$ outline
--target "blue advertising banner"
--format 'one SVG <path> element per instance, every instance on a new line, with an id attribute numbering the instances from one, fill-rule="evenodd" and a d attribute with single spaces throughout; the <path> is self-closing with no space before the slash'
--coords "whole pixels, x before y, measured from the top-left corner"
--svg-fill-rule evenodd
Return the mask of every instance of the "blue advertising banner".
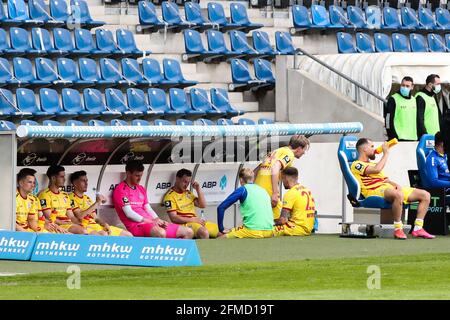
<path id="1" fill-rule="evenodd" d="M 4 231 L 0 231 L 0 259 L 13 260 L 30 260 L 30 259 L 37 236 L 34 232 L 20 232 Z"/>
<path id="2" fill-rule="evenodd" d="M 38 234 L 31 260 L 31 261 L 107 264 L 141 266 L 200 266 L 201 262 L 195 240 L 151 238 L 94 236 L 51 234 Z"/>

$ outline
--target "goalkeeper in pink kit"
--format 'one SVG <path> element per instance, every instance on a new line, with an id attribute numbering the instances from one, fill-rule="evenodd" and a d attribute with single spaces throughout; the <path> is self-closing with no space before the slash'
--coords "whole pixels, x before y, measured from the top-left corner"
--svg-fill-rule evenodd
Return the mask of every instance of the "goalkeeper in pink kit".
<path id="1" fill-rule="evenodd" d="M 152 209 L 148 201 L 146 189 L 139 184 L 144 172 L 144 167 L 142 163 L 137 161 L 129 161 L 126 165 L 126 179 L 119 184 L 115 189 L 113 193 L 113 200 L 115 209 L 120 219 L 127 229 L 133 236 L 140 237 L 182 238 L 187 239 L 193 238 L 193 231 L 189 228 L 181 226 L 177 224 L 172 224 L 160 219 L 156 213 Z"/>

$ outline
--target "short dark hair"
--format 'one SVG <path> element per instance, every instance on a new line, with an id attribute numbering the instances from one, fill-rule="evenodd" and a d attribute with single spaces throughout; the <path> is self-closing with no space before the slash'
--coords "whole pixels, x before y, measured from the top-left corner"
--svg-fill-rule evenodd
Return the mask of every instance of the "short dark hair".
<path id="1" fill-rule="evenodd" d="M 294 167 L 289 167 L 285 169 L 282 172 L 283 175 L 297 179 L 298 177 L 298 169 Z"/>
<path id="2" fill-rule="evenodd" d="M 435 135 L 435 146 L 437 146 L 444 143 L 443 134 L 442 136 L 441 132 L 437 132 Z"/>
<path id="3" fill-rule="evenodd" d="M 126 171 L 131 173 L 138 172 L 143 172 L 144 170 L 144 166 L 142 162 L 137 160 L 131 160 L 126 163 L 126 167 L 125 169 Z"/>
<path id="4" fill-rule="evenodd" d="M 357 150 L 359 150 L 361 146 L 362 146 L 369 143 L 369 139 L 367 138 L 361 138 L 357 141 L 356 146 Z"/>
<path id="5" fill-rule="evenodd" d="M 300 147 L 303 149 L 310 145 L 310 143 L 308 139 L 303 135 L 294 135 L 290 138 L 289 145 L 294 150 Z"/>
<path id="6" fill-rule="evenodd" d="M 426 84 L 432 83 L 433 84 L 435 83 L 435 79 L 438 78 L 440 79 L 440 76 L 436 74 L 429 74 L 431 75 L 427 76 L 426 80 Z"/>
<path id="7" fill-rule="evenodd" d="M 17 175 L 17 182 L 18 182 L 24 179 L 28 176 L 34 176 L 36 172 L 36 170 L 29 168 L 24 168 L 20 170 Z"/>
<path id="8" fill-rule="evenodd" d="M 86 171 L 82 170 L 81 171 L 77 171 L 71 174 L 70 177 L 70 183 L 72 183 L 78 179 L 83 176 L 87 176 L 87 175 Z"/>
<path id="9" fill-rule="evenodd" d="M 176 174 L 177 179 L 178 178 L 181 178 L 185 176 L 192 177 L 192 172 L 189 170 L 184 168 L 179 170 L 178 170 Z"/>
<path id="10" fill-rule="evenodd" d="M 46 173 L 46 174 L 49 179 L 54 176 L 57 176 L 61 171 L 65 171 L 65 168 L 63 166 L 57 165 L 51 165 L 48 169 Z"/>
<path id="11" fill-rule="evenodd" d="M 402 80 L 402 83 L 404 81 L 408 81 L 413 83 L 414 85 L 414 81 L 413 78 L 409 76 L 405 76 Z"/>

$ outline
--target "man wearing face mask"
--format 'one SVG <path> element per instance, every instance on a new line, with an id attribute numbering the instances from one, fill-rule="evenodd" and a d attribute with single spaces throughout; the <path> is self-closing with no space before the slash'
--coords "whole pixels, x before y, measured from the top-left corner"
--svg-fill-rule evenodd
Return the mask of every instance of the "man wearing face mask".
<path id="1" fill-rule="evenodd" d="M 386 128 L 389 138 L 390 139 L 397 138 L 398 140 L 415 141 L 417 140 L 417 112 L 416 99 L 411 95 L 414 85 L 413 79 L 406 75 L 401 82 L 400 90 L 391 96 L 388 100 L 387 105 L 386 124 Z"/>
<path id="2" fill-rule="evenodd" d="M 421 91 L 416 94 L 417 108 L 417 129 L 418 137 L 420 137 L 424 134 L 430 134 L 434 135 L 441 130 L 442 114 L 435 96 L 441 92 L 441 81 L 439 76 L 435 74 L 431 74 L 426 79 L 426 86 Z"/>

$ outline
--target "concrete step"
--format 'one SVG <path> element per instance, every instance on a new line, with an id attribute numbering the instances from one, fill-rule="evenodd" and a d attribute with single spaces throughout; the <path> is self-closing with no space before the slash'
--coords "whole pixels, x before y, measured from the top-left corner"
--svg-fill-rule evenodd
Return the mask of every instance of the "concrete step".
<path id="1" fill-rule="evenodd" d="M 238 119 L 243 118 L 247 118 L 252 120 L 256 122 L 260 119 L 262 118 L 266 118 L 274 120 L 275 119 L 275 115 L 274 112 L 252 112 L 250 111 L 241 116 L 235 117 L 233 119 L 234 121 L 238 121 Z"/>

